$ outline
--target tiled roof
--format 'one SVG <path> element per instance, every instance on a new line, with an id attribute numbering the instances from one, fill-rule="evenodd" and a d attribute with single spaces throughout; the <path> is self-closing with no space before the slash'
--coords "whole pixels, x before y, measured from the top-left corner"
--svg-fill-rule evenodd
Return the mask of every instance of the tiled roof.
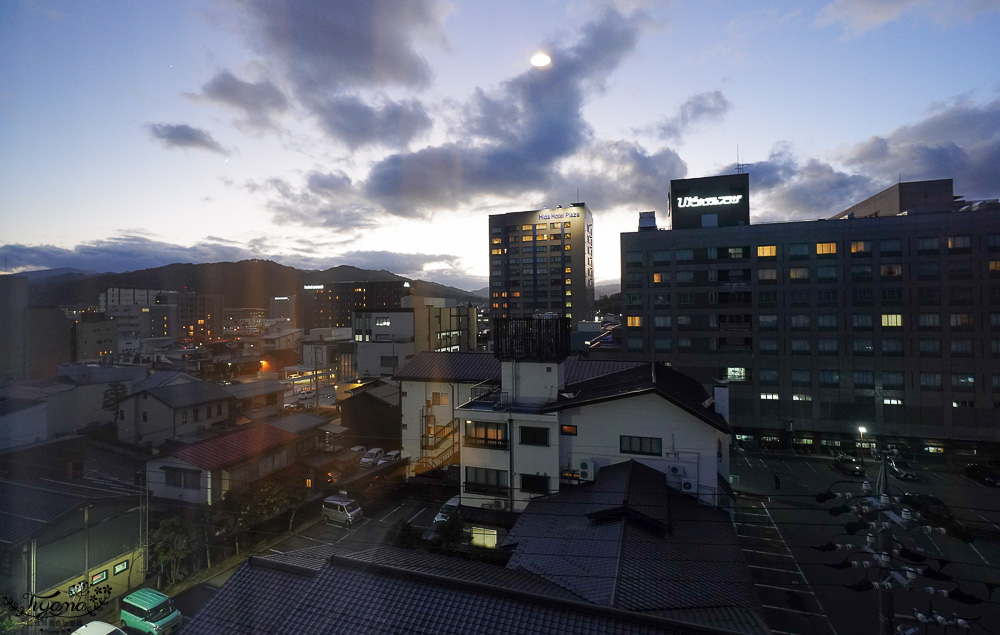
<path id="1" fill-rule="evenodd" d="M 516 547 L 507 566 L 534 572 L 600 605 L 707 623 L 697 609 L 712 615 L 714 626 L 749 633 L 766 632 L 758 615 L 761 609 L 750 574 L 729 521 L 722 512 L 709 508 L 667 486 L 663 473 L 631 460 L 601 469 L 595 482 L 530 502 L 505 542 Z"/>
<path id="2" fill-rule="evenodd" d="M 150 389 L 145 392 L 174 409 L 190 407 L 208 403 L 228 400 L 231 398 L 230 394 L 218 386 L 204 381 L 186 383 L 162 386 Z"/>
<path id="3" fill-rule="evenodd" d="M 596 402 L 647 393 L 657 394 L 723 432 L 730 433 L 731 429 L 725 417 L 715 411 L 709 400 L 709 396 L 699 382 L 688 376 L 660 363 L 655 363 L 655 377 L 650 362 L 571 384 L 568 381 L 557 400 L 543 407 L 542 412 L 549 412 Z"/>
<path id="4" fill-rule="evenodd" d="M 397 385 L 389 383 L 377 382 L 378 383 L 370 388 L 361 387 L 350 391 L 353 394 L 348 399 L 357 397 L 361 395 L 368 395 L 392 406 L 399 407 L 399 389 Z"/>
<path id="5" fill-rule="evenodd" d="M 132 393 L 136 393 L 158 387 L 170 383 L 192 383 L 200 381 L 196 378 L 186 373 L 179 371 L 158 371 L 132 384 Z"/>
<path id="6" fill-rule="evenodd" d="M 330 423 L 331 419 L 310 413 L 306 412 L 300 412 L 294 414 L 282 417 L 268 422 L 268 425 L 296 434 L 322 426 L 325 424 Z"/>
<path id="7" fill-rule="evenodd" d="M 500 363 L 492 353 L 480 352 L 420 352 L 392 377 L 397 380 L 476 383 L 499 377 L 500 373 Z"/>
<path id="8" fill-rule="evenodd" d="M 237 399 L 245 399 L 258 396 L 275 393 L 283 393 L 286 387 L 279 381 L 271 379 L 265 379 L 267 380 L 255 381 L 225 386 L 223 389 L 232 396 Z"/>
<path id="9" fill-rule="evenodd" d="M 236 464 L 276 447 L 296 441 L 296 434 L 273 427 L 267 424 L 245 426 L 234 432 L 186 446 L 171 453 L 176 457 L 204 470 L 212 470 Z"/>
<path id="10" fill-rule="evenodd" d="M 564 363 L 564 379 L 566 386 L 579 382 L 614 373 L 641 365 L 640 362 L 612 360 L 592 360 L 575 356 L 569 356 Z"/>
<path id="11" fill-rule="evenodd" d="M 278 633 L 281 626 L 292 618 L 295 606 L 307 592 L 314 581 L 317 571 L 274 562 L 268 562 L 252 555 L 229 579 L 221 590 L 215 594 L 197 615 L 186 621 L 181 632 L 185 635 L 219 635 L 225 633 L 237 633 L 250 635 Z"/>

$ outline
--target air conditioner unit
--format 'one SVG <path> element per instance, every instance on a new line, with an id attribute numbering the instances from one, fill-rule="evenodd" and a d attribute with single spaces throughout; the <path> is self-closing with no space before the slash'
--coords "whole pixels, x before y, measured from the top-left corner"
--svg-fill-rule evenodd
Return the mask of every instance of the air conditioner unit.
<path id="1" fill-rule="evenodd" d="M 683 478 L 681 481 L 681 491 L 687 493 L 695 493 L 697 490 L 697 481 L 694 479 Z"/>
<path id="2" fill-rule="evenodd" d="M 581 459 L 578 464 L 578 472 L 580 480 L 584 480 L 591 481 L 595 479 L 596 467 L 594 464 L 592 459 Z"/>
<path id="3" fill-rule="evenodd" d="M 668 465 L 668 475 L 676 477 L 683 477 L 685 474 L 685 466 L 681 464 L 672 463 Z"/>

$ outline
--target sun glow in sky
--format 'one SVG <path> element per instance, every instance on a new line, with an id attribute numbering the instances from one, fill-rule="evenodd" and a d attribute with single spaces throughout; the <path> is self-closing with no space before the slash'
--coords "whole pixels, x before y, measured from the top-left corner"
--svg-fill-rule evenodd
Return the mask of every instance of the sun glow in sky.
<path id="1" fill-rule="evenodd" d="M 669 179 L 732 172 L 738 152 L 750 175 L 753 220 L 826 217 L 900 179 L 954 178 L 956 193 L 971 199 L 1000 196 L 1000 13 L 995 2 L 960 0 L 946 4 L 885 1 L 727 3 L 462 1 L 190 0 L 142 3 L 13 1 L 0 4 L 0 251 L 11 271 L 58 267 L 121 272 L 166 264 L 264 258 L 311 270 L 351 263 L 474 290 L 487 285 L 487 215 L 586 201 L 595 216 L 595 265 L 598 281 L 619 277 L 618 233 L 635 230 L 639 211 L 656 210 L 664 226 Z M 541 50 L 554 61 L 540 65 L 531 57 Z"/>

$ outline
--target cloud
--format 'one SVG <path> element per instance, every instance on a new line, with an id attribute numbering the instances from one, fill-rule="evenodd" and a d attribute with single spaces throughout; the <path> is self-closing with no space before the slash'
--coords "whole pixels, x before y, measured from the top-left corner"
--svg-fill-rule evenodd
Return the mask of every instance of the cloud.
<path id="1" fill-rule="evenodd" d="M 422 105 L 412 100 L 395 102 L 384 98 L 379 105 L 366 104 L 352 94 L 359 90 L 377 90 L 391 86 L 419 90 L 430 85 L 432 74 L 429 64 L 417 51 L 418 40 L 444 41 L 443 24 L 448 8 L 444 0 L 416 0 L 400 3 L 389 0 L 283 0 L 233 0 L 244 8 L 254 31 L 253 38 L 267 58 L 275 61 L 283 70 L 297 98 L 319 121 L 328 135 L 345 141 L 352 149 L 374 143 L 399 148 L 431 125 Z M 401 126 L 391 126 L 396 116 L 401 117 Z"/>
<path id="2" fill-rule="evenodd" d="M 279 224 L 318 225 L 337 229 L 346 232 L 355 232 L 378 225 L 376 210 L 359 196 L 349 177 L 341 171 L 328 173 L 312 172 L 306 175 L 304 185 L 296 186 L 281 178 L 271 178 L 260 181 L 248 180 L 243 186 L 251 193 L 263 195 L 268 199 L 266 205 L 272 212 L 274 221 Z"/>
<path id="3" fill-rule="evenodd" d="M 384 269 L 405 277 L 415 278 L 427 275 L 425 269 L 432 265 L 440 265 L 432 268 L 461 268 L 460 259 L 455 255 L 438 254 L 400 253 L 376 250 L 374 251 L 352 251 L 343 253 L 334 259 L 335 263 L 376 270 Z"/>
<path id="4" fill-rule="evenodd" d="M 840 25 L 844 28 L 846 37 L 857 37 L 908 15 L 916 19 L 927 19 L 941 25 L 953 24 L 959 21 L 966 21 L 984 13 L 1000 10 L 1000 5 L 994 0 L 955 0 L 945 3 L 940 3 L 929 0 L 881 0 L 874 2 L 867 0 L 833 0 L 820 11 L 814 23 L 818 26 Z"/>
<path id="5" fill-rule="evenodd" d="M 184 124 L 158 124 L 150 123 L 145 125 L 153 137 L 161 141 L 167 148 L 199 148 L 226 155 L 227 151 L 215 140 L 209 132 Z"/>
<path id="6" fill-rule="evenodd" d="M 495 92 L 477 91 L 463 109 L 463 117 L 452 134 L 459 140 L 413 152 L 392 154 L 374 165 L 363 188 L 365 196 L 393 213 L 405 216 L 422 216 L 435 207 L 464 205 L 480 195 L 524 196 L 526 192 L 545 192 L 554 181 L 559 161 L 571 157 L 589 142 L 593 133 L 581 113 L 588 96 L 601 93 L 609 75 L 635 47 L 643 15 L 637 14 L 628 17 L 609 11 L 583 27 L 580 39 L 575 45 L 547 47 L 554 62 L 547 69 L 531 69 L 504 83 Z"/>
<path id="7" fill-rule="evenodd" d="M 732 103 L 723 95 L 721 91 L 715 90 L 694 95 L 686 100 L 680 107 L 674 116 L 662 119 L 653 129 L 660 139 L 678 141 L 686 133 L 703 123 L 721 120 L 732 107 Z"/>
<path id="8" fill-rule="evenodd" d="M 1000 98 L 984 104 L 976 103 L 964 97 L 948 104 L 938 105 L 928 116 L 918 122 L 900 127 L 883 136 L 874 136 L 841 152 L 838 157 L 843 163 L 859 173 L 868 174 L 885 182 L 894 182 L 900 178 L 911 181 L 929 179 L 954 178 L 956 193 L 971 199 L 996 197 L 1000 188 L 1000 106 Z"/>
<path id="9" fill-rule="evenodd" d="M 241 80 L 228 71 L 221 71 L 202 87 L 202 92 L 191 97 L 204 99 L 222 104 L 237 110 L 242 114 L 240 125 L 254 129 L 274 128 L 273 116 L 286 110 L 288 103 L 283 93 L 270 81 L 261 81 L 253 83 Z"/>

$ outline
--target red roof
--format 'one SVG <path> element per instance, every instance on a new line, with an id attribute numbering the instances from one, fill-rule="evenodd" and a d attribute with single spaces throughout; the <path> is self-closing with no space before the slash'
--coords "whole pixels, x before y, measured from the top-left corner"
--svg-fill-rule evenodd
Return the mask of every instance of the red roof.
<path id="1" fill-rule="evenodd" d="M 174 452 L 173 456 L 180 458 L 191 464 L 204 470 L 212 470 L 237 464 L 252 458 L 269 450 L 296 441 L 296 435 L 269 425 L 262 424 L 246 427 L 233 433 L 189 445 Z"/>

